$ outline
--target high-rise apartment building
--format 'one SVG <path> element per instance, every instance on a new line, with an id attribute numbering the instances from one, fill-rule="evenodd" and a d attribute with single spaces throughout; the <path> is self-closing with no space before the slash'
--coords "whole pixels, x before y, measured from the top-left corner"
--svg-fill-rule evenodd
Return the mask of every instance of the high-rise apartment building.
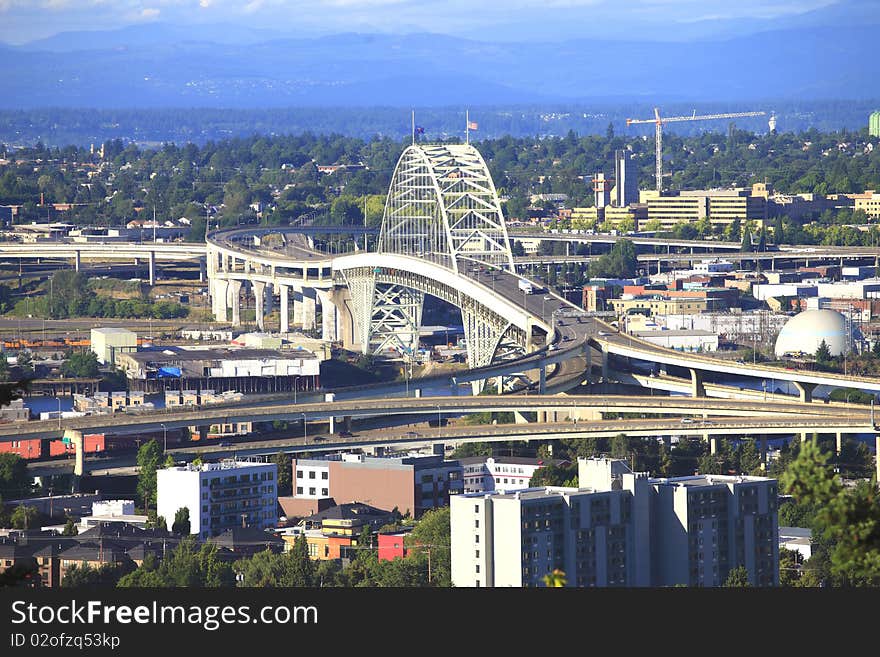
<path id="1" fill-rule="evenodd" d="M 880 137 L 880 111 L 875 111 L 870 114 L 869 119 L 869 136 Z"/>
<path id="2" fill-rule="evenodd" d="M 214 536 L 229 528 L 245 526 L 263 529 L 275 525 L 277 518 L 277 465 L 273 463 L 258 463 L 229 459 L 218 463 L 190 464 L 157 470 L 157 514 L 165 518 L 169 531 L 179 509 L 186 507 L 189 512 L 191 533 L 203 538 Z"/>
<path id="3" fill-rule="evenodd" d="M 733 568 L 744 565 L 754 586 L 778 585 L 777 481 L 761 477 L 706 475 L 655 479 L 644 473 L 633 473 L 622 460 L 579 459 L 579 488 L 534 488 L 508 493 L 472 493 L 451 498 L 452 578 L 455 586 L 541 586 L 543 576 L 557 568 L 565 571 L 568 586 L 720 586 Z"/>

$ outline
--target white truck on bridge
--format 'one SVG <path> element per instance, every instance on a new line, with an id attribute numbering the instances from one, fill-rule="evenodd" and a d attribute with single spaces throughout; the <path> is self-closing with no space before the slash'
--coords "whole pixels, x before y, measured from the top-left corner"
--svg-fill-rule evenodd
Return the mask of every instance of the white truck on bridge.
<path id="1" fill-rule="evenodd" d="M 532 294 L 535 290 L 535 289 L 532 283 L 528 281 L 523 279 L 519 279 L 518 284 L 520 290 L 527 294 Z"/>

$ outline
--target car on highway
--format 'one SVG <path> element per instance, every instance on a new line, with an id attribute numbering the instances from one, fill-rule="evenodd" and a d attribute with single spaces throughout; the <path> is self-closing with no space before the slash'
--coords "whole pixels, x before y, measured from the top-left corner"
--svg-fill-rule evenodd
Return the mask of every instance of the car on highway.
<path id="1" fill-rule="evenodd" d="M 420 434 L 418 432 L 412 431 L 408 431 L 405 435 L 409 437 L 419 437 Z"/>
<path id="2" fill-rule="evenodd" d="M 319 436 L 321 435 L 317 436 L 314 436 L 313 441 L 314 442 L 319 442 L 326 441 L 326 437 L 324 436 Z"/>
<path id="3" fill-rule="evenodd" d="M 683 424 L 691 424 L 695 423 L 695 420 L 691 418 L 681 418 L 680 423 Z"/>
<path id="4" fill-rule="evenodd" d="M 612 333 L 605 331 L 598 331 L 598 335 L 601 336 L 608 336 L 612 335 Z"/>
<path id="5" fill-rule="evenodd" d="M 218 442 L 218 447 L 231 447 L 232 445 L 232 443 L 228 441 L 224 441 L 219 443 Z"/>
<path id="6" fill-rule="evenodd" d="M 341 438 L 349 438 L 354 436 L 354 434 L 350 431 L 340 431 L 336 434 Z"/>

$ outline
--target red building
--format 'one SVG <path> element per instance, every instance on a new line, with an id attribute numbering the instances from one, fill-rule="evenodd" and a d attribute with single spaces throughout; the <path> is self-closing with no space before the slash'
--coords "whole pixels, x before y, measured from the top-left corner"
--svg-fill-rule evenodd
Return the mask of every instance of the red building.
<path id="1" fill-rule="evenodd" d="M 391 561 L 397 558 L 404 558 L 409 554 L 404 542 L 404 537 L 410 532 L 406 531 L 402 531 L 391 533 L 382 533 L 378 534 L 378 559 Z"/>

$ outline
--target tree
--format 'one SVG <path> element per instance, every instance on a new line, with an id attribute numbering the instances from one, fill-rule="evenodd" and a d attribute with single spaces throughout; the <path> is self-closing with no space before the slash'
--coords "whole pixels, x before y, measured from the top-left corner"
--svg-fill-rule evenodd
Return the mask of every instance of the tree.
<path id="1" fill-rule="evenodd" d="M 284 452 L 278 452 L 272 457 L 271 461 L 277 465 L 277 491 L 279 496 L 284 496 L 292 494 L 292 469 L 290 456 Z"/>
<path id="2" fill-rule="evenodd" d="M 816 351 L 815 356 L 817 363 L 827 363 L 831 361 L 831 355 L 830 350 L 824 338 L 820 343 Z"/>
<path id="3" fill-rule="evenodd" d="M 18 505 L 11 515 L 11 521 L 13 528 L 25 530 L 35 528 L 37 525 L 39 514 L 38 510 L 34 507 L 22 505 Z"/>
<path id="4" fill-rule="evenodd" d="M 615 242 L 610 252 L 601 256 L 590 264 L 588 272 L 590 277 L 611 278 L 625 278 L 632 277 L 638 269 L 638 261 L 634 244 L 629 240 L 623 239 Z"/>
<path id="5" fill-rule="evenodd" d="M 80 351 L 72 354 L 61 366 L 61 371 L 64 376 L 71 377 L 78 377 L 93 378 L 97 376 L 99 372 L 99 365 L 96 354 L 91 351 Z"/>
<path id="6" fill-rule="evenodd" d="M 542 579 L 546 587 L 565 587 L 567 583 L 567 578 L 565 572 L 558 568 L 547 574 L 545 574 Z"/>
<path id="7" fill-rule="evenodd" d="M 26 461 L 18 455 L 11 453 L 0 453 L 0 495 L 7 497 L 15 497 L 25 494 L 30 491 L 31 485 L 31 479 L 28 474 Z"/>
<path id="8" fill-rule="evenodd" d="M 154 438 L 140 447 L 137 457 L 137 464 L 139 469 L 137 490 L 139 495 L 144 501 L 145 510 L 156 503 L 156 495 L 157 491 L 156 474 L 162 460 L 162 448 Z"/>
<path id="9" fill-rule="evenodd" d="M 63 536 L 74 536 L 78 535 L 78 527 L 72 518 L 68 518 L 63 530 L 62 533 Z"/>
<path id="10" fill-rule="evenodd" d="M 448 506 L 426 511 L 414 528 L 404 539 L 406 545 L 411 551 L 411 556 L 414 561 L 423 565 L 430 565 L 431 576 L 427 581 L 428 586 L 451 587 L 450 542 L 450 511 Z"/>
<path id="11" fill-rule="evenodd" d="M 172 530 L 175 534 L 182 535 L 188 535 L 191 533 L 190 514 L 188 507 L 182 507 L 177 510 L 172 526 Z"/>
<path id="12" fill-rule="evenodd" d="M 830 558 L 829 572 L 850 585 L 863 586 L 880 585 L 880 498 L 876 480 L 859 482 L 854 488 L 844 488 L 828 463 L 829 455 L 821 450 L 814 439 L 803 443 L 799 452 L 780 479 L 780 483 L 799 504 L 813 505 L 816 509 L 814 531 L 818 530 L 820 539 L 827 542 L 825 549 Z"/>
<path id="13" fill-rule="evenodd" d="M 745 227 L 742 232 L 741 252 L 750 252 L 753 250 L 750 231 Z"/>
<path id="14" fill-rule="evenodd" d="M 729 571 L 728 575 L 723 585 L 725 587 L 750 587 L 751 585 L 746 567 L 741 565 Z"/>
<path id="15" fill-rule="evenodd" d="M 314 585 L 314 565 L 309 555 L 307 542 L 305 536 L 301 534 L 295 540 L 293 548 L 290 553 L 289 578 L 290 586 L 305 587 L 309 587 Z"/>

